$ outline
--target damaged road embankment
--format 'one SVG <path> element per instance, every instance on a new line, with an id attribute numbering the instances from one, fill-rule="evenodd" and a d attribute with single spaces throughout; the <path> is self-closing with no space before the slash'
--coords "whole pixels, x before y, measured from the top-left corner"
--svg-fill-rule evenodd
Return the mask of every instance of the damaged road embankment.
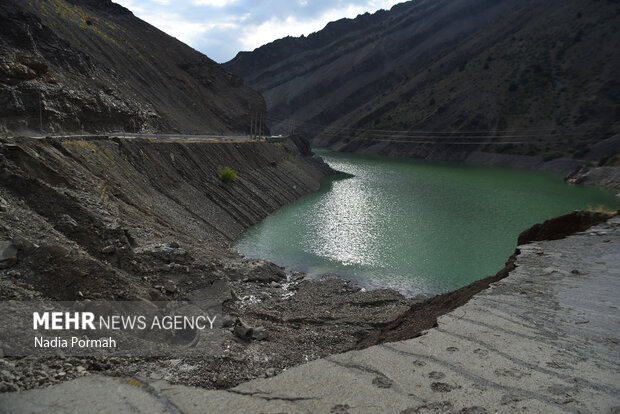
<path id="1" fill-rule="evenodd" d="M 41 301 L 43 307 L 56 300 L 169 302 L 208 301 L 218 304 L 228 320 L 221 326 L 221 353 L 171 357 L 79 357 L 71 355 L 16 357 L 6 353 L 0 342 L 0 392 L 41 387 L 91 373 L 154 379 L 209 388 L 227 388 L 254 378 L 272 376 L 304 362 L 382 342 L 404 339 L 434 325 L 438 316 L 455 309 L 489 284 L 488 279 L 417 305 L 423 298 L 409 299 L 392 290 L 365 291 L 340 279 L 303 280 L 303 275 L 286 275 L 281 268 L 262 260 L 244 258 L 227 248 L 230 241 L 274 210 L 318 188 L 320 179 L 333 171 L 299 139 L 280 142 L 167 142 L 133 139 L 98 138 L 87 140 L 18 139 L 0 141 L 0 300 Z M 227 166 L 237 172 L 237 180 L 222 182 L 219 170 Z"/>
<path id="2" fill-rule="evenodd" d="M 253 378 L 273 375 L 289 367 L 352 348 L 358 340 L 395 319 L 412 303 L 397 292 L 385 290 L 367 292 L 340 279 L 303 280 L 303 275 L 286 275 L 283 269 L 262 260 L 247 259 L 227 248 L 231 240 L 273 211 L 320 187 L 320 178 L 333 172 L 300 138 L 277 142 L 230 142 L 162 141 L 100 137 L 91 139 L 14 139 L 0 141 L 0 300 L 39 301 L 44 308 L 56 301 L 134 301 L 150 304 L 154 302 L 206 301 L 217 305 L 226 316 L 225 324 L 219 321 L 223 340 L 220 355 L 204 352 L 201 357 L 78 357 L 73 355 L 17 357 L 0 348 L 0 391 L 13 391 L 45 386 L 96 371 L 108 375 L 135 375 L 210 388 L 229 387 Z M 227 166 L 237 172 L 237 180 L 221 181 L 220 171 Z M 240 338 L 238 333 L 260 327 L 259 335 Z"/>
<path id="3" fill-rule="evenodd" d="M 175 273 L 196 271 L 211 281 L 224 278 L 216 274 L 219 263 L 210 259 L 203 263 L 196 258 L 221 259 L 232 256 L 225 248 L 231 240 L 278 208 L 318 188 L 320 179 L 332 171 L 320 158 L 301 152 L 292 141 L 278 143 L 252 142 L 237 143 L 173 142 L 160 143 L 147 140 L 104 139 L 89 140 L 44 140 L 26 139 L 4 140 L 0 145 L 0 172 L 3 212 L 0 238 L 8 241 L 20 236 L 40 248 L 19 251 L 20 261 L 28 263 L 32 276 L 22 275 L 20 282 L 35 284 L 38 293 L 55 300 L 73 300 L 82 298 L 131 299 L 155 296 L 153 287 L 159 276 L 159 268 L 166 271 L 166 279 L 175 279 Z M 235 169 L 238 178 L 232 182 L 222 182 L 218 171 L 224 167 Z M 163 249 L 163 245 L 174 241 L 174 249 Z"/>

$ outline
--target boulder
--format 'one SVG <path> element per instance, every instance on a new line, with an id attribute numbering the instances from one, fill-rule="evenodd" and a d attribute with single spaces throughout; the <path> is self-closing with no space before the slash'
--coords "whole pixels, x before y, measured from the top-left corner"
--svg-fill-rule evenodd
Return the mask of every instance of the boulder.
<path id="1" fill-rule="evenodd" d="M 17 249 L 25 252 L 26 253 L 31 253 L 39 247 L 39 246 L 25 238 L 19 235 L 15 235 L 12 240 L 12 242 L 13 246 Z"/>
<path id="2" fill-rule="evenodd" d="M 176 293 L 178 290 L 178 288 L 175 282 L 171 280 L 166 280 L 166 282 L 164 284 L 164 288 L 167 292 L 172 293 Z"/>
<path id="3" fill-rule="evenodd" d="M 243 324 L 234 327 L 233 331 L 236 336 L 243 339 L 247 339 L 248 340 L 252 338 L 253 330 L 254 329 L 250 327 Z"/>
<path id="4" fill-rule="evenodd" d="M 272 282 L 278 283 L 286 280 L 286 275 L 283 268 L 269 262 L 262 260 L 247 261 L 251 264 L 243 280 L 246 282 L 255 282 L 268 284 Z"/>
<path id="5" fill-rule="evenodd" d="M 102 249 L 102 253 L 107 254 L 112 254 L 116 251 L 116 247 L 113 245 L 108 245 Z"/>
<path id="6" fill-rule="evenodd" d="M 260 326 L 253 329 L 252 338 L 252 339 L 259 340 L 263 340 L 267 339 L 268 335 L 267 329 L 262 326 Z"/>
<path id="7" fill-rule="evenodd" d="M 58 220 L 56 224 L 56 226 L 59 230 L 70 231 L 75 229 L 78 225 L 78 224 L 71 216 L 67 214 L 63 214 Z"/>
<path id="8" fill-rule="evenodd" d="M 238 318 L 236 324 L 233 329 L 233 333 L 238 337 L 242 339 L 249 340 L 263 340 L 267 339 L 268 335 L 266 328 L 262 326 L 252 327 L 246 323 L 242 320 Z"/>
<path id="9" fill-rule="evenodd" d="M 17 255 L 18 251 L 16 247 L 14 246 L 12 242 L 8 241 L 0 241 L 0 269 L 5 269 L 11 267 L 17 263 Z"/>

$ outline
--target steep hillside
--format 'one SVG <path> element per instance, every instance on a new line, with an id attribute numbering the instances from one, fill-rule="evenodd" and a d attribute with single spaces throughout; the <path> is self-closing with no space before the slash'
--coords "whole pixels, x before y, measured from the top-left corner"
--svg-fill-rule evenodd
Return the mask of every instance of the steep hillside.
<path id="1" fill-rule="evenodd" d="M 620 7 L 617 1 L 576 0 L 539 2 L 467 0 L 419 0 L 400 4 L 389 11 L 331 23 L 322 31 L 304 38 L 280 40 L 249 53 L 240 54 L 225 66 L 265 95 L 275 131 L 285 130 L 294 119 L 296 127 L 313 134 L 315 143 L 347 151 L 360 151 L 402 156 L 460 160 L 476 158 L 479 162 L 490 151 L 500 158 L 505 154 L 520 155 L 520 161 L 531 164 L 564 156 L 604 161 L 620 149 L 620 138 L 614 136 L 620 129 L 620 84 L 616 75 L 620 70 L 620 31 Z"/>
<path id="2" fill-rule="evenodd" d="M 43 130 L 50 132 L 87 130 L 91 132 L 109 130 L 211 133 L 241 132 L 250 128 L 250 112 L 264 112 L 265 104 L 261 96 L 243 84 L 242 79 L 227 72 L 207 57 L 134 16 L 130 11 L 108 0 L 5 0 L 0 5 L 0 131 Z"/>

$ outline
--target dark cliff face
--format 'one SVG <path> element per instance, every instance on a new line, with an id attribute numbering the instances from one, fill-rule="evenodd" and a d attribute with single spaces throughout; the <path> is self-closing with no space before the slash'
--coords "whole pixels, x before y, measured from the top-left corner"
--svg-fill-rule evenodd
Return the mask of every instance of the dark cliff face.
<path id="1" fill-rule="evenodd" d="M 51 2 L 42 0 L 5 0 L 0 6 L 0 131 L 39 130 L 42 124 L 46 132 L 104 131 L 115 130 L 161 132 L 206 133 L 240 132 L 249 130 L 251 113 L 265 112 L 265 103 L 260 95 L 245 85 L 242 79 L 228 72 L 207 57 L 134 16 L 130 11 L 108 0 L 59 0 Z"/>
<path id="2" fill-rule="evenodd" d="M 620 53 L 616 45 L 620 43 L 620 5 L 615 1 L 573 0 L 569 1 L 473 0 L 420 0 L 400 4 L 389 10 L 331 23 L 322 31 L 304 38 L 288 38 L 276 41 L 249 53 L 241 53 L 225 66 L 263 93 L 269 107 L 272 129 L 279 134 L 293 118 L 298 129 L 312 134 L 314 143 L 348 151 L 360 151 L 402 156 L 462 160 L 474 153 L 503 153 L 552 158 L 561 156 L 601 160 L 620 150 L 618 139 L 611 138 L 618 132 L 620 89 L 616 74 L 620 69 Z M 429 134 L 425 131 L 442 131 L 450 134 Z M 597 147 L 606 147 L 606 154 L 599 154 Z"/>
<path id="3" fill-rule="evenodd" d="M 130 290 L 148 295 L 148 288 L 132 260 L 147 262 L 154 276 L 163 269 L 152 260 L 152 245 L 167 240 L 178 240 L 200 261 L 231 259 L 235 263 L 237 256 L 224 248 L 244 231 L 277 209 L 319 188 L 321 178 L 334 172 L 320 158 L 301 153 L 303 146 L 298 142 L 209 142 L 189 140 L 103 139 L 36 139 L 18 138 L 0 140 L 0 241 L 10 240 L 18 233 L 40 246 L 41 259 L 56 250 L 55 259 L 67 269 L 39 262 L 27 262 L 41 279 L 35 285 L 48 296 L 57 299 L 75 299 L 79 289 L 86 295 L 89 278 L 72 283 L 73 274 L 93 272 L 102 278 L 96 284 L 104 284 L 90 292 L 95 299 L 97 290 L 121 297 Z M 226 183 L 221 180 L 219 171 L 227 165 L 238 173 L 237 179 Z M 71 261 L 65 252 L 74 247 L 88 253 L 81 262 Z M 201 269 L 192 267 L 192 278 L 201 279 Z M 117 244 L 118 248 L 104 253 L 105 247 Z M 161 274 L 162 278 L 169 277 L 169 269 Z M 187 257 L 170 259 L 192 261 Z"/>

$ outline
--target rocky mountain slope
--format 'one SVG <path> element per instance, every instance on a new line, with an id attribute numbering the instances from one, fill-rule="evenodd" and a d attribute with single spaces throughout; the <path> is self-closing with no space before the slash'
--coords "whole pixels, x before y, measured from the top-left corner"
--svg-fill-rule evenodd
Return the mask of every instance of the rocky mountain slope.
<path id="1" fill-rule="evenodd" d="M 227 350 L 225 356 L 205 351 L 200 357 L 182 364 L 151 358 L 79 358 L 72 352 L 58 364 L 58 356 L 19 358 L 25 354 L 7 341 L 11 317 L 4 313 L 0 339 L 0 368 L 12 370 L 13 374 L 0 373 L 0 393 L 57 382 L 90 371 L 135 375 L 139 372 L 159 372 L 165 367 L 166 376 L 188 384 L 222 387 L 262 375 L 268 367 L 274 372 L 308 359 L 350 348 L 360 332 L 370 332 L 385 311 L 385 324 L 404 310 L 407 300 L 397 292 L 364 292 L 347 282 L 336 280 L 326 283 L 303 281 L 298 277 L 288 280 L 282 268 L 262 260 L 245 258 L 226 248 L 232 239 L 276 209 L 318 188 L 320 179 L 334 171 L 309 151 L 301 138 L 277 142 L 211 142 L 171 140 L 124 139 L 100 137 L 93 139 L 64 139 L 0 138 L 0 300 L 56 306 L 55 301 L 83 300 L 104 303 L 111 301 L 170 302 L 212 303 L 224 313 L 267 328 L 269 341 L 241 340 L 224 328 L 220 351 Z M 218 172 L 225 165 L 237 171 L 237 179 L 224 183 Z M 359 317 L 359 306 L 379 302 L 373 312 Z M 298 318 L 299 323 L 275 322 L 274 316 Z M 351 309 L 337 318 L 327 317 L 344 306 Z M 290 301 L 293 292 L 302 293 Z"/>
<path id="2" fill-rule="evenodd" d="M 263 93 L 267 101 L 274 131 L 287 130 L 294 119 L 296 127 L 312 134 L 316 144 L 331 146 L 335 149 L 438 159 L 465 160 L 483 161 L 490 157 L 500 163 L 507 154 L 520 156 L 518 163 L 536 163 L 562 157 L 605 162 L 620 150 L 620 138 L 616 135 L 620 129 L 620 84 L 615 74 L 620 71 L 620 31 L 620 4 L 616 1 L 576 0 L 565 1 L 477 0 L 418 0 L 400 4 L 389 10 L 330 23 L 321 31 L 306 37 L 281 39 L 249 53 L 241 53 L 225 66 Z"/>
<path id="3" fill-rule="evenodd" d="M 124 130 L 134 132 L 224 133 L 250 131 L 250 112 L 265 113 L 264 99 L 244 84 L 242 79 L 229 73 L 207 57 L 134 16 L 130 11 L 108 0 L 7 0 L 0 3 L 0 132 L 28 130 L 59 132 Z"/>
<path id="4" fill-rule="evenodd" d="M 431 298 L 406 298 L 397 292 L 385 289 L 367 291 L 334 277 L 306 281 L 300 273 L 285 274 L 282 268 L 262 260 L 245 258 L 227 248 L 229 241 L 276 209 L 318 188 L 320 179 L 334 172 L 308 149 L 308 143 L 298 136 L 273 142 L 122 139 L 104 136 L 96 138 L 37 139 L 29 138 L 0 139 L 0 300 L 3 305 L 0 326 L 0 393 L 46 386 L 92 373 L 154 379 L 209 388 L 227 388 L 251 379 L 274 375 L 286 369 L 325 356 L 390 340 L 408 338 L 435 325 L 437 317 L 453 310 L 513 268 L 513 259 L 497 274 L 453 292 Z M 11 339 L 15 312 L 32 305 L 38 309 L 58 309 L 58 300 L 77 301 L 84 305 L 114 306 L 115 301 L 133 301 L 147 307 L 206 302 L 220 310 L 216 324 L 217 342 L 195 341 L 178 344 L 175 355 L 134 353 L 121 355 L 77 354 L 67 348 L 63 356 L 41 352 L 30 356 Z M 519 240 L 561 236 L 565 233 L 607 219 L 606 215 L 575 213 L 525 232 Z M 218 172 L 223 165 L 237 170 L 237 180 L 223 182 Z M 264 328 L 262 337 L 239 335 L 245 326 Z M 158 344 L 135 332 L 136 349 Z M 33 314 L 24 314 L 30 327 Z"/>

